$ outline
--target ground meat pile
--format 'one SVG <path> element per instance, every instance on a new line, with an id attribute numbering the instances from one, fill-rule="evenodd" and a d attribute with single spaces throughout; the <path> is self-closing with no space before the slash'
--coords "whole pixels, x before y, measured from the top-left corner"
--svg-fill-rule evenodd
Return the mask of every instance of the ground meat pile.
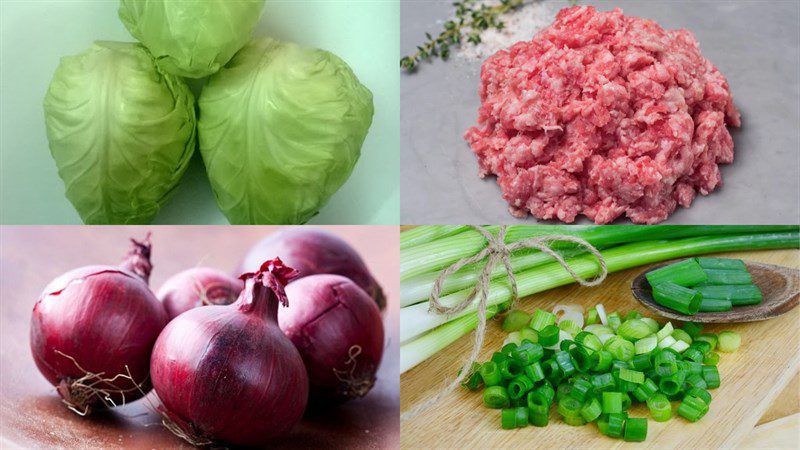
<path id="1" fill-rule="evenodd" d="M 687 30 L 667 31 L 651 20 L 624 16 L 620 9 L 602 13 L 591 7 L 581 6 L 560 10 L 555 22 L 528 42 L 519 43 L 490 57 L 482 66 L 478 125 L 469 129 L 464 136 L 479 159 L 481 177 L 494 174 L 513 215 L 524 218 L 529 212 L 538 218 L 573 222 L 580 213 L 599 224 L 609 223 L 624 214 L 634 223 L 654 224 L 665 220 L 678 206 L 689 207 L 698 192 L 706 196 L 722 183 L 718 164 L 733 162 L 733 141 L 725 125 L 738 127 L 741 121 L 725 78 L 700 52 L 695 36 Z"/>

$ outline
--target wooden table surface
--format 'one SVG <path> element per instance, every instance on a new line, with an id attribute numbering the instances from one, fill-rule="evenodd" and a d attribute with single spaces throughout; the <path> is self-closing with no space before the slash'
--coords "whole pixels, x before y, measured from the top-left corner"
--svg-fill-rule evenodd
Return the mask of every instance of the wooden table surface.
<path id="1" fill-rule="evenodd" d="M 148 230 L 153 233 L 153 272 L 150 285 L 157 289 L 166 278 L 181 270 L 198 265 L 233 271 L 248 248 L 277 227 L 155 227 L 78 227 L 2 226 L 0 234 L 0 448 L 192 448 L 162 427 L 158 416 L 147 408 L 147 398 L 90 418 L 82 418 L 64 408 L 54 389 L 38 372 L 30 354 L 28 336 L 31 310 L 41 291 L 50 280 L 70 269 L 85 265 L 103 263 L 116 264 L 127 250 L 129 237 L 142 237 Z M 399 253 L 397 226 L 374 227 L 327 227 L 355 247 L 386 292 L 388 300 L 384 320 L 386 326 L 387 344 L 376 385 L 365 398 L 345 404 L 328 414 L 307 415 L 288 437 L 275 444 L 275 448 L 323 447 L 336 448 L 398 448 L 400 438 L 399 409 Z"/>
<path id="2" fill-rule="evenodd" d="M 800 383 L 797 378 L 800 365 L 800 307 L 782 316 L 768 321 L 748 324 L 707 325 L 705 329 L 715 333 L 728 328 L 742 334 L 742 348 L 735 354 L 721 354 L 720 369 L 723 386 L 711 392 L 715 399 L 707 416 L 695 425 L 677 417 L 666 423 L 649 422 L 648 440 L 641 444 L 632 444 L 602 436 L 594 426 L 570 427 L 551 414 L 550 426 L 543 428 L 528 427 L 517 430 L 501 430 L 499 422 L 499 411 L 484 408 L 481 395 L 460 389 L 420 415 L 402 423 L 401 448 L 435 448 L 441 446 L 471 448 L 542 447 L 565 448 L 608 448 L 640 446 L 659 448 L 800 448 Z M 645 268 L 637 268 L 613 274 L 599 287 L 585 288 L 573 285 L 550 290 L 519 301 L 518 307 L 529 312 L 537 308 L 550 309 L 557 304 L 576 303 L 588 306 L 603 302 L 607 309 L 625 312 L 635 308 L 650 316 L 633 298 L 629 289 L 630 281 Z M 418 402 L 431 396 L 454 376 L 468 354 L 474 338 L 470 333 L 428 360 L 401 376 L 401 411 L 406 411 Z M 723 254 L 727 256 L 800 268 L 800 253 L 796 250 L 767 251 Z M 507 334 L 501 330 L 499 319 L 488 324 L 486 340 L 480 359 L 485 360 L 499 347 Z M 633 409 L 635 417 L 648 417 L 645 407 L 638 406 Z"/>

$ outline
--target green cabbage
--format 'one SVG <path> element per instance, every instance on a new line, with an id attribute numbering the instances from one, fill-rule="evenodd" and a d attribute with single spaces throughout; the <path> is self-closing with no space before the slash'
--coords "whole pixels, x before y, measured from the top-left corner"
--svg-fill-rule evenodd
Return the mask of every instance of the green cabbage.
<path id="1" fill-rule="evenodd" d="M 47 92 L 44 102 L 47 135 L 52 155 L 65 184 L 67 196 L 86 224 L 122 224 L 150 222 L 170 196 L 185 170 L 195 147 L 195 117 L 193 97 L 185 83 L 177 77 L 160 72 L 146 49 L 139 44 L 110 42 L 95 42 L 91 48 L 79 55 L 62 58 Z"/>
<path id="2" fill-rule="evenodd" d="M 118 13 L 121 20 L 131 34 L 148 48 L 163 69 L 173 74 L 191 78 L 200 78 L 216 72 L 248 41 L 264 6 L 265 0 L 121 0 Z"/>
<path id="3" fill-rule="evenodd" d="M 232 224 L 278 224 L 303 223 L 313 217 L 349 176 L 357 160 L 373 116 L 372 94 L 358 80 L 346 63 L 332 53 L 268 39 L 249 42 L 221 71 L 211 77 L 200 95 L 198 131 L 201 151 L 218 205 Z"/>

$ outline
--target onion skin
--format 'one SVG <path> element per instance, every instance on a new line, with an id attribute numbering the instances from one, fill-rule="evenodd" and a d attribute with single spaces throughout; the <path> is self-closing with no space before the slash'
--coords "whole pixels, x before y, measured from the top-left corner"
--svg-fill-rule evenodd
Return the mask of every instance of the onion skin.
<path id="1" fill-rule="evenodd" d="M 375 302 L 380 310 L 385 309 L 385 296 L 381 287 L 371 274 L 363 261 L 356 251 L 342 239 L 330 233 L 321 230 L 305 227 L 293 227 L 270 235 L 251 248 L 240 265 L 240 272 L 256 270 L 263 261 L 279 256 L 286 264 L 299 272 L 299 278 L 319 274 L 335 274 L 349 278 L 364 290 Z"/>
<path id="2" fill-rule="evenodd" d="M 35 363 L 47 380 L 55 386 L 69 408 L 80 415 L 86 415 L 94 410 L 135 400 L 145 395 L 150 389 L 148 377 L 151 351 L 158 335 L 167 323 L 167 313 L 140 276 L 120 267 L 99 265 L 78 268 L 61 275 L 47 285 L 33 309 L 30 332 L 30 344 Z M 134 264 L 139 267 L 150 267 L 148 261 Z M 84 388 L 88 383 L 105 392 Z"/>
<path id="3" fill-rule="evenodd" d="M 276 259 L 264 263 L 258 272 L 241 275 L 246 285 L 235 303 L 228 305 L 213 305 L 192 309 L 178 316 L 168 324 L 156 342 L 151 362 L 151 376 L 154 388 L 162 404 L 160 409 L 170 430 L 194 445 L 228 444 L 237 445 L 264 445 L 272 439 L 286 434 L 302 418 L 308 399 L 308 378 L 299 353 L 277 326 L 278 302 L 287 304 L 283 285 L 297 273 Z"/>
<path id="4" fill-rule="evenodd" d="M 372 299 L 350 279 L 337 275 L 312 275 L 289 284 L 286 289 L 290 307 L 281 313 L 279 320 L 280 327 L 299 351 L 308 372 L 311 388 L 311 398 L 313 403 L 339 403 L 365 395 L 374 385 L 376 373 L 382 357 L 384 345 L 384 330 L 379 310 Z"/>
<path id="5" fill-rule="evenodd" d="M 214 305 L 225 305 L 233 303 L 238 297 L 243 287 L 243 282 L 223 272 L 212 268 L 198 267 L 183 271 L 171 277 L 162 285 L 157 294 L 158 299 L 163 303 L 170 320 L 182 313 L 199 306 Z"/>

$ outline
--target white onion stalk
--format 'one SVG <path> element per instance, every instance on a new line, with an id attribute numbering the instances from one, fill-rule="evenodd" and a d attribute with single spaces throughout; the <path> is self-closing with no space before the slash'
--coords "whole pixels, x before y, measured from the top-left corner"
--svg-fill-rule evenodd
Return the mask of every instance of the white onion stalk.
<path id="1" fill-rule="evenodd" d="M 606 313 L 604 307 L 601 303 L 598 303 L 595 307 L 602 325 L 608 326 L 608 321 Z"/>

